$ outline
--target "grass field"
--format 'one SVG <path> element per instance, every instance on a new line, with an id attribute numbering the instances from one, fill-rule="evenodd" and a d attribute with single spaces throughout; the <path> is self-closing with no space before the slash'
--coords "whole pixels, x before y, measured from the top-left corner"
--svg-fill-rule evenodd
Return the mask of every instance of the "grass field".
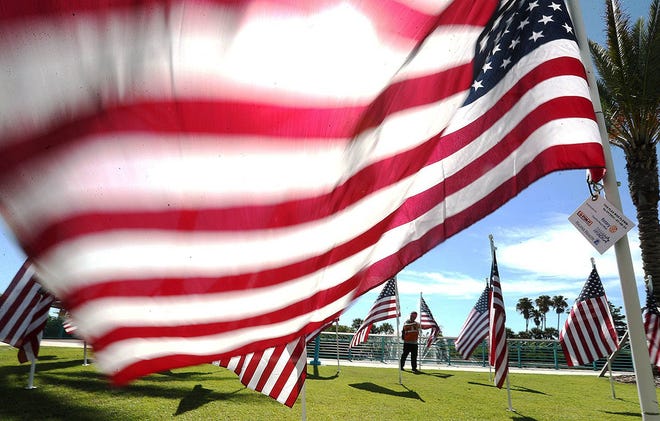
<path id="1" fill-rule="evenodd" d="M 599 420 L 632 420 L 641 418 L 636 388 L 633 384 L 615 384 L 616 399 L 612 399 L 609 379 L 590 376 L 527 374 L 510 374 L 513 413 L 507 410 L 507 392 L 493 387 L 488 373 L 432 370 L 416 375 L 409 372 L 402 373 L 402 385 L 398 381 L 398 371 L 394 369 L 342 366 L 338 374 L 336 365 L 308 367 L 305 396 L 307 420 Z M 121 388 L 114 388 L 92 365 L 82 366 L 82 350 L 77 348 L 42 347 L 34 382 L 36 389 L 26 390 L 29 364 L 18 365 L 15 348 L 0 346 L 0 420 L 7 420 L 218 420 L 301 420 L 303 404 L 301 399 L 290 409 L 265 396 L 245 388 L 231 371 L 208 364 L 154 374 Z"/>

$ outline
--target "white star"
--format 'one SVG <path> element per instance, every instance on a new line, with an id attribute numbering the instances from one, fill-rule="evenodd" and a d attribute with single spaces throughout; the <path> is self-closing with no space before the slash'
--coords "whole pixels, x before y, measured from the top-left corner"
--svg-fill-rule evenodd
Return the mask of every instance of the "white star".
<path id="1" fill-rule="evenodd" d="M 540 38 L 544 37 L 542 33 L 542 31 L 538 32 L 532 31 L 532 36 L 528 39 L 531 40 L 536 41 Z"/>
<path id="2" fill-rule="evenodd" d="M 529 4 L 528 6 L 528 10 L 531 11 L 535 8 L 538 7 L 539 7 L 538 1 L 534 1 L 534 2 Z"/>
<path id="3" fill-rule="evenodd" d="M 482 70 L 484 73 L 489 70 L 492 69 L 491 62 L 487 62 L 482 66 Z"/>
<path id="4" fill-rule="evenodd" d="M 572 33 L 572 27 L 571 27 L 566 23 L 565 22 L 562 26 L 564 27 L 567 32 L 568 33 Z"/>
<path id="5" fill-rule="evenodd" d="M 553 22 L 552 16 L 547 16 L 543 15 L 541 19 L 537 22 L 541 23 L 545 24 L 544 25 L 548 23 L 549 22 Z"/>
<path id="6" fill-rule="evenodd" d="M 508 58 L 505 58 L 507 59 L 504 59 L 501 65 L 501 69 L 502 68 L 506 69 L 511 62 L 512 61 Z"/>
<path id="7" fill-rule="evenodd" d="M 478 89 L 483 87 L 483 85 L 481 81 L 476 81 L 476 79 L 472 85 L 472 86 L 476 92 Z"/>
<path id="8" fill-rule="evenodd" d="M 554 3 L 552 3 L 548 6 L 554 10 L 554 11 L 561 10 L 561 6 L 560 5 L 553 2 Z"/>
<path id="9" fill-rule="evenodd" d="M 510 49 L 515 49 L 515 47 L 520 43 L 520 39 L 519 37 L 517 38 L 512 40 L 510 45 L 509 48 Z"/>
<path id="10" fill-rule="evenodd" d="M 495 45 L 491 54 L 493 54 L 493 55 L 498 52 L 502 50 L 501 49 L 499 43 Z"/>
<path id="11" fill-rule="evenodd" d="M 521 21 L 518 27 L 518 29 L 522 30 L 525 26 L 529 24 L 529 20 L 526 18 L 525 20 Z"/>

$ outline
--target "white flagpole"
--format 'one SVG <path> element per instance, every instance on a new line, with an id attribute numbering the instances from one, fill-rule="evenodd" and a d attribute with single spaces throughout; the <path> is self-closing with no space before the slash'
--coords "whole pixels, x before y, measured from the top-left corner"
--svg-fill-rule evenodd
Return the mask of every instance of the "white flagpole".
<path id="1" fill-rule="evenodd" d="M 306 385 L 304 381 L 301 392 L 301 419 L 302 421 L 306 421 Z"/>
<path id="2" fill-rule="evenodd" d="M 30 370 L 29 371 L 28 384 L 25 389 L 33 389 L 37 388 L 33 385 L 35 371 L 36 367 L 36 359 L 32 359 L 34 360 L 31 360 Z"/>
<path id="3" fill-rule="evenodd" d="M 508 403 L 508 410 L 511 412 L 515 412 L 515 411 L 512 407 L 512 403 L 510 387 L 509 376 L 507 372 L 507 376 L 505 380 L 506 382 L 507 393 Z"/>
<path id="4" fill-rule="evenodd" d="M 635 278 L 627 234 L 614 244 L 614 248 L 621 285 L 622 295 L 629 331 L 630 344 L 642 416 L 644 420 L 660 420 L 660 413 L 647 345 L 641 316 L 639 296 L 637 292 Z M 607 200 L 620 210 L 622 209 L 608 137 L 595 78 L 592 68 L 592 64 L 580 6 L 577 0 L 567 1 L 568 8 L 572 18 L 576 35 L 580 49 L 581 56 L 587 75 L 592 100 L 598 123 L 606 164 L 606 174 L 604 180 L 604 187 Z"/>
<path id="5" fill-rule="evenodd" d="M 422 353 L 419 352 L 420 343 L 422 334 L 421 323 L 422 311 L 421 313 L 422 292 L 420 292 L 420 298 L 418 307 L 419 323 L 420 327 L 417 342 L 418 340 L 418 358 L 417 356 L 418 361 L 417 363 L 419 367 L 420 371 L 422 367 L 422 361 L 423 357 Z"/>
<path id="6" fill-rule="evenodd" d="M 400 307 L 398 291 L 398 283 L 395 276 L 395 290 L 397 306 L 397 316 L 396 320 L 397 328 L 397 344 L 401 344 L 400 333 Z M 402 384 L 402 373 L 400 361 L 400 357 L 403 349 L 398 346 L 396 348 L 398 352 L 396 356 L 396 364 L 398 365 L 399 371 L 398 369 L 399 384 Z"/>
<path id="7" fill-rule="evenodd" d="M 87 353 L 87 344 L 85 340 L 84 343 L 84 357 L 83 366 L 88 366 Z"/>
<path id="8" fill-rule="evenodd" d="M 336 334 L 336 345 L 337 365 L 337 376 L 340 372 L 340 362 L 339 347 L 338 330 L 339 322 L 339 318 L 337 318 L 336 320 L 335 318 Z"/>

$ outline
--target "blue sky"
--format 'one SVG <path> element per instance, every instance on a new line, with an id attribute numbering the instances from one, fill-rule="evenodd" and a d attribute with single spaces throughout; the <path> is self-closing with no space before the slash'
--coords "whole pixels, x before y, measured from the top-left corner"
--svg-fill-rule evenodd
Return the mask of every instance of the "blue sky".
<path id="1" fill-rule="evenodd" d="M 587 199 L 589 193 L 585 180 L 585 170 L 574 170 L 551 174 L 533 184 L 515 198 L 492 214 L 441 244 L 399 273 L 398 285 L 403 315 L 418 309 L 420 292 L 446 336 L 456 336 L 467 315 L 483 290 L 491 265 L 489 234 L 494 235 L 504 300 L 507 309 L 507 326 L 516 331 L 524 330 L 524 320 L 515 310 L 516 303 L 523 297 L 534 299 L 540 295 L 564 295 L 571 306 L 591 270 L 590 257 L 594 258 L 608 297 L 616 306 L 623 306 L 615 256 L 612 249 L 601 255 L 588 243 L 568 221 L 568 216 Z M 0 290 L 4 290 L 25 258 L 4 223 L 0 219 Z M 588 38 L 604 43 L 604 0 L 580 0 Z M 635 212 L 629 197 L 624 159 L 620 150 L 612 148 L 616 176 L 621 185 L 620 192 L 624 214 L 636 223 Z M 340 323 L 350 325 L 353 319 L 365 317 L 381 288 L 379 287 L 355 301 L 340 318 Z M 641 302 L 644 300 L 643 283 L 637 231 L 634 229 L 628 234 Z M 647 15 L 650 0 L 621 0 L 624 9 L 634 18 Z M 556 326 L 557 316 L 551 312 L 548 319 L 548 326 Z"/>

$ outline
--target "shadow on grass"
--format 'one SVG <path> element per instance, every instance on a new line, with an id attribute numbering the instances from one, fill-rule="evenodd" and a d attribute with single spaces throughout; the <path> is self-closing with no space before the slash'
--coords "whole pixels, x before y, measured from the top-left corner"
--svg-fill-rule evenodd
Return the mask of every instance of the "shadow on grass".
<path id="1" fill-rule="evenodd" d="M 511 390 L 521 392 L 538 394 L 547 395 L 547 393 L 541 391 L 520 386 L 511 386 Z M 496 386 L 492 384 L 487 384 L 478 382 L 474 382 L 470 381 L 466 383 L 479 386 L 490 387 L 495 388 Z"/>
<path id="2" fill-rule="evenodd" d="M 361 383 L 351 384 L 348 386 L 358 389 L 374 393 L 386 394 L 392 396 L 412 399 L 416 399 L 424 402 L 424 400 L 420 397 L 418 393 L 408 389 L 405 385 L 401 385 L 407 390 L 405 391 L 398 391 L 386 388 L 375 384 L 370 382 Z"/>
<path id="3" fill-rule="evenodd" d="M 627 416 L 632 417 L 639 418 L 641 417 L 641 413 L 637 412 L 621 412 L 607 411 L 603 411 L 604 413 L 614 415 Z"/>
<path id="4" fill-rule="evenodd" d="M 182 398 L 178 406 L 176 412 L 172 415 L 176 416 L 197 409 L 210 402 L 221 400 L 226 400 L 233 395 L 246 388 L 241 388 L 229 393 L 219 393 L 205 388 L 200 384 L 193 386 L 192 391 Z"/>
<path id="5" fill-rule="evenodd" d="M 537 419 L 532 417 L 526 416 L 515 412 L 511 413 L 513 414 L 511 418 L 512 420 L 521 421 L 537 421 Z"/>
<path id="6" fill-rule="evenodd" d="M 432 373 L 421 371 L 417 374 L 422 375 L 424 375 L 436 377 L 446 379 L 444 378 L 449 378 L 454 376 L 453 374 L 441 373 Z"/>
<path id="7" fill-rule="evenodd" d="M 317 372 L 312 374 L 308 373 L 306 379 L 309 380 L 331 380 L 335 379 L 339 377 L 339 372 L 337 372 L 333 375 L 329 376 L 320 376 Z"/>
<path id="8" fill-rule="evenodd" d="M 122 416 L 115 408 L 100 409 L 95 402 L 61 399 L 68 393 L 66 389 L 95 394 L 100 401 L 115 397 L 143 398 L 147 397 L 164 398 L 172 401 L 173 408 L 178 401 L 178 406 L 174 415 L 179 415 L 195 410 L 212 401 L 236 401 L 248 405 L 269 399 L 257 393 L 237 394 L 246 387 L 230 391 L 215 391 L 205 388 L 200 383 L 191 388 L 190 383 L 171 382 L 179 379 L 183 381 L 199 378 L 212 381 L 233 380 L 216 371 L 212 377 L 207 373 L 170 373 L 150 375 L 124 387 L 113 387 L 107 377 L 93 369 L 82 371 L 65 370 L 61 372 L 53 371 L 60 368 L 79 367 L 82 362 L 69 360 L 55 363 L 38 363 L 34 381 L 35 389 L 26 390 L 29 365 L 0 367 L 0 396 L 11 396 L 11 400 L 5 400 L 0 407 L 0 419 L 11 419 L 22 420 L 43 419 L 46 412 L 49 420 L 112 421 Z"/>

